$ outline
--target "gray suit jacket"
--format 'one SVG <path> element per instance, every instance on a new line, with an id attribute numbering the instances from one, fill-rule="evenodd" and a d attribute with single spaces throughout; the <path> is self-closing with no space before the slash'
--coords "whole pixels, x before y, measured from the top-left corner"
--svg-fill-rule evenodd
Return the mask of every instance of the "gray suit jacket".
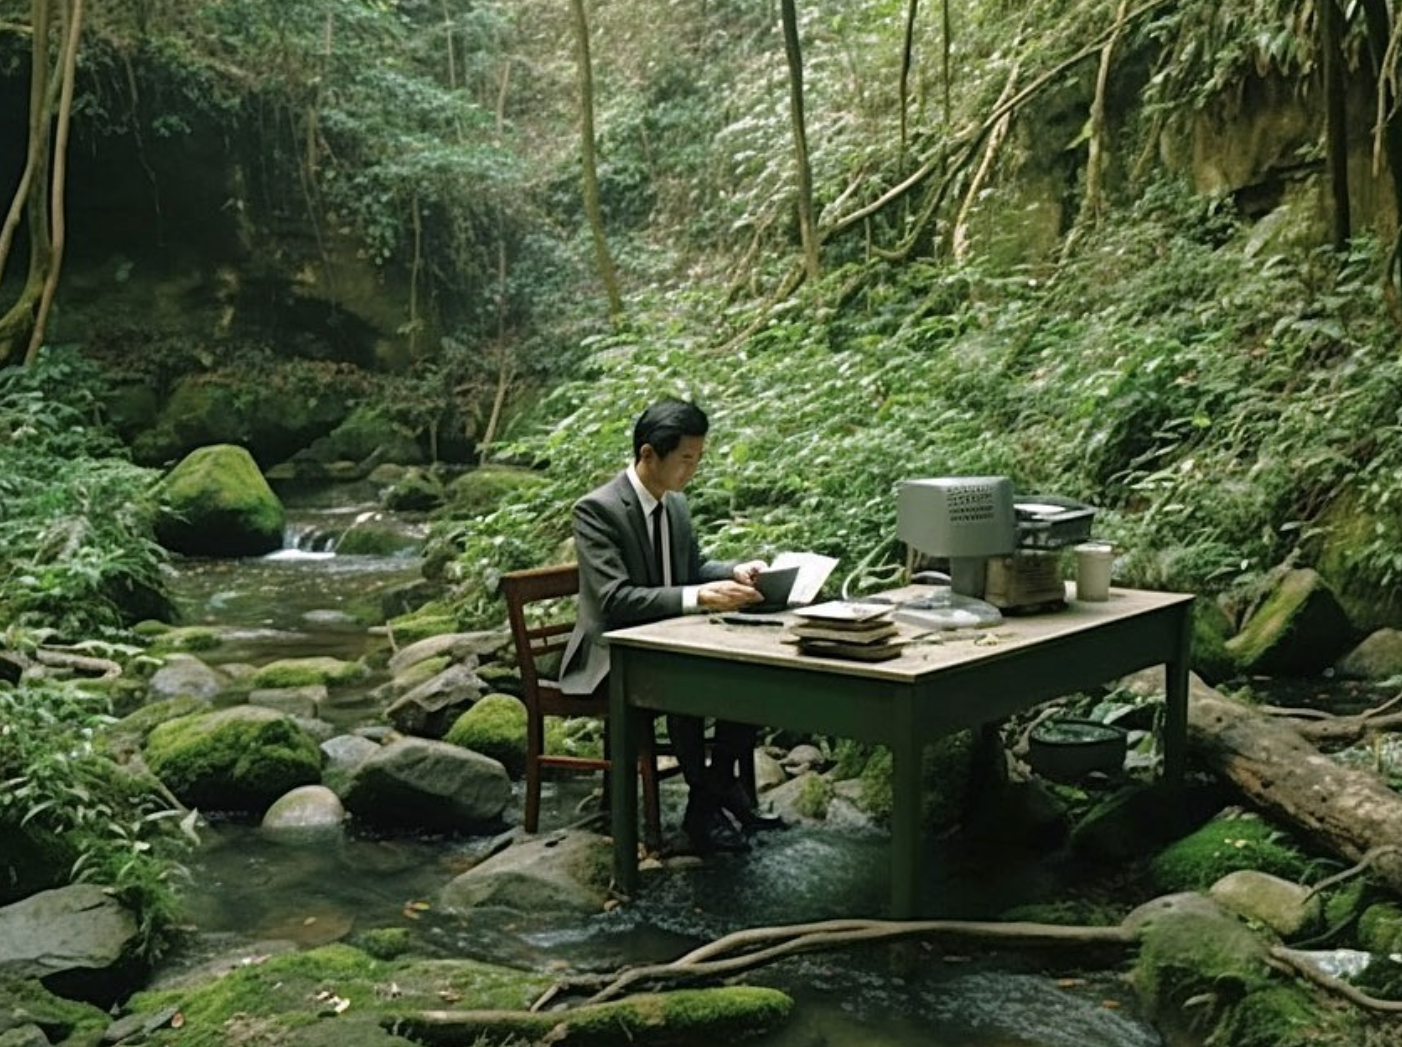
<path id="1" fill-rule="evenodd" d="M 669 548 L 673 585 L 664 587 L 652 563 L 650 526 L 625 471 L 581 499 L 574 507 L 574 537 L 580 572 L 580 591 L 577 621 L 564 655 L 560 687 L 567 694 L 593 694 L 609 671 L 608 645 L 601 638 L 604 631 L 681 615 L 683 586 L 731 578 L 734 562 L 702 561 L 685 498 L 674 492 L 664 496 L 670 539 Z"/>

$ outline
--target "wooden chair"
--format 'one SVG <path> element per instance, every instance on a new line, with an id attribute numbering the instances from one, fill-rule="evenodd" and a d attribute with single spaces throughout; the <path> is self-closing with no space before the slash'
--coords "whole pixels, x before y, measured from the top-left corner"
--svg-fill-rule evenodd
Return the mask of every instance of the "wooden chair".
<path id="1" fill-rule="evenodd" d="M 551 655 L 562 655 L 573 627 L 573 615 L 553 616 L 544 624 L 531 624 L 526 609 L 530 604 L 576 596 L 580 585 L 577 565 L 569 564 L 508 572 L 501 579 L 521 678 L 522 696 L 527 712 L 526 796 L 523 828 L 532 833 L 538 830 L 542 768 L 552 767 L 581 772 L 603 771 L 606 776 L 610 769 L 609 759 L 550 754 L 544 751 L 546 717 L 590 717 L 603 720 L 607 737 L 609 712 L 607 694 L 580 696 L 563 694 L 555 680 L 559 667 L 541 665 Z M 656 847 L 661 837 L 657 750 L 651 730 L 642 739 L 638 764 L 642 782 L 645 840 Z M 542 677 L 543 667 L 549 678 Z"/>

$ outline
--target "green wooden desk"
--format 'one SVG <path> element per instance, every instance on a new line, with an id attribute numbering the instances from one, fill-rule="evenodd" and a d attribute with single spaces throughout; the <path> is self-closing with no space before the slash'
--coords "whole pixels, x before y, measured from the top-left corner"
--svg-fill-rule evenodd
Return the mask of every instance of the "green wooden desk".
<path id="1" fill-rule="evenodd" d="M 998 720 L 1043 701 L 1100 684 L 1139 669 L 1164 664 L 1167 705 L 1162 737 L 1164 779 L 1173 789 L 1182 785 L 1186 740 L 1191 595 L 1112 589 L 1108 602 L 1086 603 L 1069 598 L 1066 610 L 1008 619 L 992 630 L 992 642 L 978 642 L 963 633 L 941 643 L 911 642 L 898 658 L 875 664 L 801 655 L 778 628 L 726 625 L 705 615 L 685 616 L 607 633 L 611 660 L 609 679 L 613 767 L 634 767 L 641 728 L 658 713 L 678 712 L 850 738 L 889 746 L 893 760 L 891 918 L 915 917 L 922 864 L 922 755 L 927 742 L 956 730 Z M 637 775 L 614 775 L 611 788 L 615 873 L 619 889 L 631 895 L 637 888 Z M 886 595 L 899 600 L 923 591 L 913 587 Z M 919 631 L 902 625 L 903 634 L 914 637 Z"/>

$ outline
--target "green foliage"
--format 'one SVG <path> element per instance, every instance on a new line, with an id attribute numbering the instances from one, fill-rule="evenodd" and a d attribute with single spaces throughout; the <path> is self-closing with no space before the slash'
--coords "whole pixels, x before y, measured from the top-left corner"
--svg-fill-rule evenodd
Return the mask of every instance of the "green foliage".
<path id="1" fill-rule="evenodd" d="M 97 407 L 99 386 L 95 371 L 70 352 L 47 351 L 32 367 L 0 369 L 0 551 L 0 621 L 50 629 L 73 641 L 118 631 L 137 619 L 166 613 L 160 571 L 166 556 L 152 538 L 156 507 L 153 489 L 155 474 L 134 466 L 118 453 L 119 446 L 102 424 Z"/>
<path id="2" fill-rule="evenodd" d="M 141 953 L 154 956 L 163 947 L 180 914 L 172 880 L 185 873 L 178 861 L 189 842 L 175 828 L 181 812 L 171 809 L 155 782 L 116 763 L 97 743 L 110 718 L 107 700 L 69 684 L 53 683 L 0 688 L 0 821 L 0 825 L 59 837 L 76 858 L 68 874 L 74 882 L 92 882 L 112 889 L 138 915 Z"/>

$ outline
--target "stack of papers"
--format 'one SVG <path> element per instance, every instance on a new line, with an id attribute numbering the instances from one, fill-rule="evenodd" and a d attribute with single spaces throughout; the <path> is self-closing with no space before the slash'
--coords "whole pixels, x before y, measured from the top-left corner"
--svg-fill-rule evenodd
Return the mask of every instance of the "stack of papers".
<path id="1" fill-rule="evenodd" d="M 898 628 L 891 616 L 894 609 L 891 605 L 837 601 L 831 601 L 795 610 L 798 621 L 789 628 L 801 652 L 812 655 L 870 661 L 886 660 L 899 655 L 902 642 L 898 637 Z"/>

